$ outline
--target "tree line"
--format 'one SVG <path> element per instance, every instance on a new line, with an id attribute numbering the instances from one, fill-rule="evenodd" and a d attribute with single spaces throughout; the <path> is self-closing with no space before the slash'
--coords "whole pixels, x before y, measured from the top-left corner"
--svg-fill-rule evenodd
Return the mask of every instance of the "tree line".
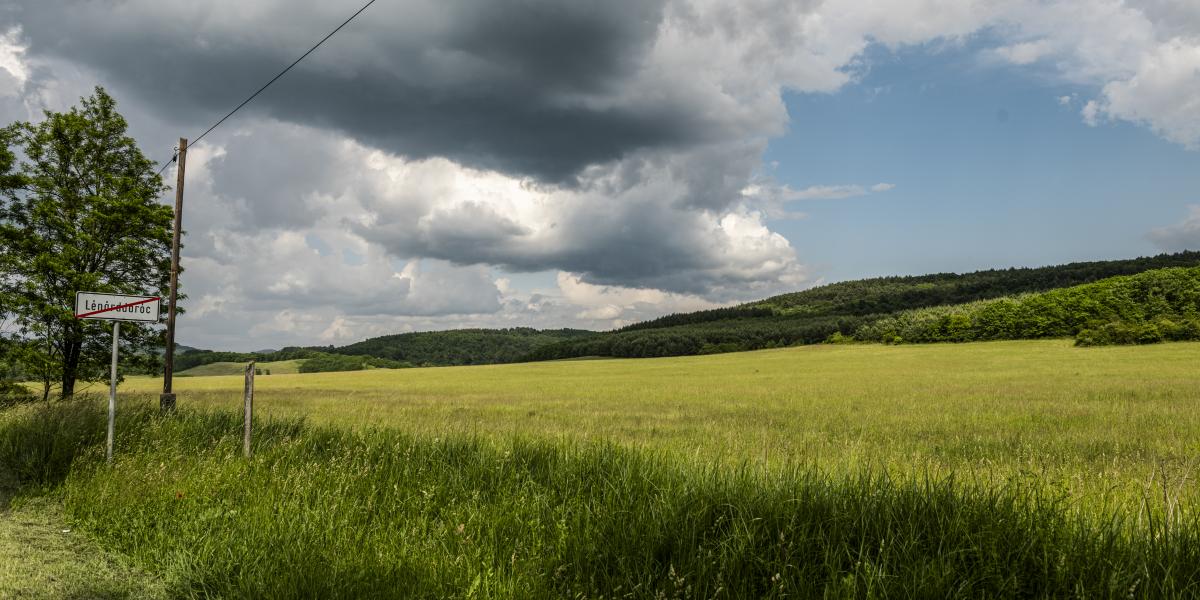
<path id="1" fill-rule="evenodd" d="M 600 335 L 595 332 L 572 329 L 542 330 L 530 328 L 508 328 L 504 329 L 465 329 L 429 332 L 416 332 L 377 337 L 339 348 L 326 348 L 326 352 L 351 355 L 366 355 L 408 362 L 420 366 L 446 366 L 509 363 L 518 361 L 540 348 L 567 340 L 585 340 Z"/>
<path id="2" fill-rule="evenodd" d="M 1033 268 L 992 269 L 962 274 L 946 273 L 900 277 L 884 277 L 835 283 L 793 293 L 785 294 L 749 304 L 750 307 L 769 307 L 781 314 L 816 315 L 878 315 L 931 306 L 960 304 L 986 299 L 1074 286 L 1112 277 L 1171 267 L 1188 267 L 1200 265 L 1200 252 L 1185 251 L 1123 260 L 1080 262 Z"/>
<path id="3" fill-rule="evenodd" d="M 989 270 L 963 274 L 937 274 L 909 277 L 889 277 L 840 282 L 735 307 L 673 315 L 587 338 L 560 341 L 529 352 L 522 360 L 534 361 L 596 356 L 632 358 L 687 355 L 737 351 L 855 339 L 884 341 L 885 336 L 874 333 L 873 324 L 909 318 L 907 311 L 926 309 L 937 315 L 957 311 L 957 306 L 1101 281 L 1108 278 L 1174 267 L 1194 267 L 1200 264 L 1200 252 L 1188 251 L 1126 260 L 1073 263 L 1059 266 Z M 1098 330 L 1115 339 L 1129 336 L 1126 326 L 1097 324 Z M 934 339 L 927 333 L 915 338 L 901 333 L 895 336 L 907 341 L 952 341 Z M 1004 335 L 1021 336 L 1025 330 L 1017 330 L 986 339 L 1001 339 Z M 1057 335 L 1074 336 L 1080 331 L 1061 329 Z M 1176 339 L 1182 334 L 1164 325 L 1163 329 Z M 1095 333 L 1091 339 L 1100 339 L 1103 333 Z M 1142 338 L 1154 337 L 1143 331 Z"/>
<path id="4" fill-rule="evenodd" d="M 350 356 L 331 353 L 322 349 L 307 347 L 287 347 L 280 350 L 265 352 L 237 352 L 190 349 L 177 353 L 175 360 L 176 368 L 181 372 L 204 365 L 221 362 L 247 363 L 251 361 L 262 363 L 296 360 L 300 360 L 299 369 L 300 373 L 351 371 L 373 368 L 384 368 L 395 369 L 412 367 L 412 363 L 371 356 Z"/>
<path id="5" fill-rule="evenodd" d="M 1148 343 L 1170 340 L 1200 340 L 1200 267 L 1160 269 L 1047 292 L 1013 296 L 959 305 L 907 311 L 862 325 L 853 335 L 855 340 L 891 343 L 958 342 L 1007 339 L 1027 339 L 1073 337 L 1081 345 Z"/>

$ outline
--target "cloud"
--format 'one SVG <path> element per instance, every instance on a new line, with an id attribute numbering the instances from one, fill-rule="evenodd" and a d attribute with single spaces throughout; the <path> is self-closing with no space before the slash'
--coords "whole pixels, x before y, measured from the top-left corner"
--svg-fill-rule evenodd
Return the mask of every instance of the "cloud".
<path id="1" fill-rule="evenodd" d="M 1181 222 L 1173 225 L 1155 229 L 1147 233 L 1147 238 L 1163 250 L 1173 252 L 1185 250 L 1200 250 L 1200 205 L 1189 205 L 1187 217 Z"/>
<path id="2" fill-rule="evenodd" d="M 1091 118 L 1088 123 L 1094 123 L 1097 115 L 1103 114 L 1109 117 L 1144 124 L 1160 136 L 1193 150 L 1200 148 L 1200 43 L 1177 38 L 1159 45 L 1142 56 L 1133 75 L 1128 78 L 1109 82 L 1103 88 L 1101 100 L 1089 102 Z"/>
<path id="3" fill-rule="evenodd" d="M 894 188 L 895 184 L 885 183 L 879 183 L 869 186 L 855 184 L 851 185 L 818 185 L 796 190 L 787 185 L 773 185 L 768 182 L 756 182 L 743 189 L 743 196 L 755 199 L 771 199 L 784 202 L 790 202 L 808 200 L 836 200 L 863 196 L 873 193 L 885 192 Z"/>
<path id="4" fill-rule="evenodd" d="M 760 292 L 799 284 L 806 276 L 789 241 L 765 227 L 760 213 L 742 204 L 719 210 L 696 209 L 690 200 L 687 163 L 697 158 L 687 153 L 591 168 L 575 187 L 549 186 L 495 172 L 468 168 L 443 158 L 409 160 L 344 139 L 328 131 L 277 122 L 255 123 L 251 129 L 221 134 L 194 147 L 189 156 L 189 205 L 205 207 L 198 213 L 189 213 L 189 229 L 202 236 L 188 244 L 192 255 L 234 257 L 249 249 L 230 240 L 265 241 L 302 228 L 326 241 L 341 239 L 355 257 L 375 252 L 401 260 L 434 259 L 457 265 L 499 267 L 511 272 L 568 271 L 591 284 L 655 289 L 721 300 L 752 297 Z M 287 160 L 254 160 L 269 148 L 298 148 Z M 333 245 L 325 260 L 344 259 L 343 248 Z M 296 187 L 294 173 L 313 176 Z M 293 245 L 300 246 L 306 236 L 296 234 Z"/>
<path id="5" fill-rule="evenodd" d="M 1096 95 L 1085 102 L 1080 115 L 1088 125 L 1096 126 L 1107 120 L 1123 120 L 1145 125 L 1165 139 L 1193 150 L 1200 146 L 1200 7 L 1189 0 L 1148 0 L 1121 2 L 1106 0 L 1066 0 L 1052 3 L 1013 1 L 1004 3 L 991 24 L 1015 41 L 991 52 L 1017 65 L 1029 65 L 1037 61 L 1064 81 L 1098 88 Z"/>
<path id="6" fill-rule="evenodd" d="M 618 159 L 634 150 L 684 145 L 734 132 L 736 116 L 720 111 L 683 111 L 662 84 L 644 75 L 662 18 L 661 3 L 627 0 L 599 4 L 555 1 L 417 2 L 379 3 L 256 101 L 247 110 L 294 122 L 319 124 L 410 159 L 445 157 L 461 164 L 562 182 L 590 164 Z M 220 114 L 344 17 L 345 7 L 321 2 L 261 1 L 252 8 L 230 1 L 197 4 L 133 0 L 120 3 L 77 3 L 69 10 L 42 2 L 21 2 L 17 12 L 31 51 L 79 62 L 104 74 L 106 80 L 149 99 L 158 109 L 203 123 Z M 706 93 L 696 101 L 718 101 L 713 90 L 692 90 Z"/>
<path id="7" fill-rule="evenodd" d="M 590 284 L 577 275 L 565 272 L 558 272 L 557 283 L 563 299 L 571 304 L 583 309 L 574 316 L 579 319 L 610 321 L 615 327 L 660 315 L 664 312 L 688 312 L 716 308 L 725 304 L 712 302 L 693 295 L 667 293 L 659 290 L 626 288 L 618 286 L 601 286 Z"/>
<path id="8" fill-rule="evenodd" d="M 968 39 L 995 40 L 986 57 L 1081 87 L 1080 118 L 1095 126 L 1114 120 L 1133 121 L 1186 148 L 1200 144 L 1199 10 L 1195 2 L 1164 0 L 895 0 L 743 0 L 622 0 L 606 3 L 541 0 L 405 0 L 377 4 L 189 154 L 186 262 L 193 318 L 203 321 L 211 340 L 232 343 L 249 330 L 270 340 L 342 339 L 350 335 L 474 324 L 580 324 L 603 327 L 681 307 L 717 305 L 806 285 L 810 274 L 788 239 L 771 230 L 771 219 L 800 217 L 789 203 L 859 197 L 893 190 L 893 183 L 822 185 L 794 189 L 761 176 L 767 143 L 790 129 L 785 93 L 834 93 L 870 70 L 866 48 L 953 45 Z M 0 33 L 0 116 L 32 119 L 41 107 L 64 109 L 99 80 L 116 93 L 137 137 L 166 155 L 178 130 L 201 131 L 345 17 L 345 7 L 315 0 L 58 2 L 0 0 L 0 13 L 14 25 Z M 556 288 L 534 291 L 507 288 L 507 273 L 554 273 Z M 256 307 L 238 317 L 233 305 Z"/>
<path id="9" fill-rule="evenodd" d="M 15 86 L 11 83 L 7 84 L 8 89 L 15 89 L 25 84 L 29 77 L 29 69 L 25 62 L 24 57 L 26 47 L 21 44 L 20 33 L 20 28 L 14 27 L 0 34 L 0 68 L 6 72 L 9 78 L 15 81 Z"/>
<path id="10" fill-rule="evenodd" d="M 771 178 L 759 176 L 742 190 L 742 197 L 747 205 L 756 207 L 771 219 L 797 219 L 807 217 L 805 213 L 796 212 L 788 209 L 790 203 L 818 200 L 837 200 L 860 197 L 889 191 L 895 188 L 895 184 L 887 183 L 879 183 L 868 186 L 858 184 L 840 185 L 816 185 L 797 190 L 785 184 L 780 184 Z"/>
<path id="11" fill-rule="evenodd" d="M 273 121 L 252 120 L 192 147 L 188 156 L 186 275 L 188 340 L 202 346 L 251 348 L 301 343 L 337 343 L 400 331 L 475 326 L 573 326 L 606 329 L 671 312 L 707 308 L 802 287 L 808 276 L 787 239 L 767 229 L 760 213 L 741 205 L 720 212 L 698 210 L 683 202 L 687 187 L 678 181 L 677 161 L 637 165 L 637 177 L 624 172 L 629 166 L 590 170 L 583 186 L 564 188 L 462 166 L 441 157 L 414 161 L 363 145 L 326 130 Z M 557 272 L 557 288 L 535 292 L 513 288 L 497 267 L 505 272 Z M 294 148 L 289 160 L 255 158 L 274 148 Z M 295 184 L 295 173 L 314 177 Z"/>
<path id="12" fill-rule="evenodd" d="M 1000 47 L 993 50 L 994 54 L 1002 60 L 1018 65 L 1027 65 L 1037 62 L 1053 52 L 1053 46 L 1046 40 L 1034 40 Z"/>

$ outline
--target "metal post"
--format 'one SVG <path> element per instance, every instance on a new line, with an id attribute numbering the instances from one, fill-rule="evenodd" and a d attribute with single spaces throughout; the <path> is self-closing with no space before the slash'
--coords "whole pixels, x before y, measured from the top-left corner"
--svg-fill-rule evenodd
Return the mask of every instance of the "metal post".
<path id="1" fill-rule="evenodd" d="M 246 367 L 245 376 L 244 407 L 244 454 L 248 459 L 251 455 L 251 439 L 254 389 L 255 362 L 251 361 Z"/>
<path id="2" fill-rule="evenodd" d="M 113 338 L 111 368 L 111 379 L 108 409 L 106 459 L 110 464 L 113 456 L 114 440 L 115 416 L 117 381 L 117 372 L 118 358 L 120 321 L 113 321 Z"/>
<path id="3" fill-rule="evenodd" d="M 166 413 L 175 410 L 176 396 L 172 390 L 174 352 L 175 348 L 175 328 L 178 278 L 180 267 L 180 245 L 187 143 L 187 138 L 180 138 L 177 159 L 177 179 L 175 193 L 172 250 L 172 259 L 170 275 L 170 288 L 164 364 L 164 377 L 163 392 L 160 396 L 160 409 Z"/>

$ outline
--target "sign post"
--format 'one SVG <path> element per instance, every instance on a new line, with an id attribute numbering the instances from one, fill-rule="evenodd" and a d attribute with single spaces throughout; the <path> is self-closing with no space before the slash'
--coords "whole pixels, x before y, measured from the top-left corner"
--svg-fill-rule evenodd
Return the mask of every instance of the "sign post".
<path id="1" fill-rule="evenodd" d="M 137 296 L 89 292 L 76 292 L 75 318 L 90 320 L 106 320 L 113 321 L 113 335 L 110 390 L 108 408 L 106 456 L 108 462 L 112 462 L 115 432 L 115 419 L 118 359 L 120 330 L 120 321 L 158 323 L 160 308 L 160 297 Z"/>
<path id="2" fill-rule="evenodd" d="M 108 406 L 106 455 L 107 462 L 111 463 L 113 454 L 115 422 L 115 415 L 117 380 L 117 373 L 119 342 L 120 321 L 113 321 L 113 338 L 112 349 L 110 390 Z"/>

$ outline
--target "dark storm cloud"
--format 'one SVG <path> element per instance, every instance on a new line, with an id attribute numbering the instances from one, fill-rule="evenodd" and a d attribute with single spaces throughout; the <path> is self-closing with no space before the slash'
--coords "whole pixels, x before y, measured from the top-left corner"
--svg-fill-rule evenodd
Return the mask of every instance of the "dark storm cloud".
<path id="1" fill-rule="evenodd" d="M 464 265 L 479 263 L 498 265 L 510 271 L 527 272 L 560 269 L 581 274 L 588 283 L 654 287 L 675 292 L 704 293 L 713 282 L 704 272 L 721 264 L 721 258 L 701 250 L 712 241 L 700 221 L 702 217 L 648 201 L 628 200 L 613 202 L 594 201 L 592 206 L 559 214 L 551 232 L 536 236 L 519 230 L 486 209 L 473 207 L 469 209 L 471 216 L 405 218 L 398 213 L 386 214 L 371 226 L 356 226 L 356 232 L 364 238 L 381 244 L 398 256 L 428 256 Z M 460 227 L 469 220 L 476 224 L 469 228 Z"/>
<path id="2" fill-rule="evenodd" d="M 486 2 L 379 2 L 253 103 L 249 110 L 292 121 L 340 130 L 357 139 L 408 157 L 444 156 L 464 164 L 561 182 L 587 165 L 615 160 L 637 149 L 678 146 L 704 137 L 703 128 L 671 108 L 612 102 L 653 42 L 662 13 L 661 3 L 631 0 L 597 3 L 542 0 L 509 0 Z M 116 87 L 134 91 L 166 117 L 200 128 L 246 96 L 353 10 L 353 4 L 282 2 L 253 7 L 234 2 L 197 3 L 193 5 L 93 0 L 72 2 L 13 2 L 9 6 L 33 52 L 80 62 L 104 74 Z"/>

